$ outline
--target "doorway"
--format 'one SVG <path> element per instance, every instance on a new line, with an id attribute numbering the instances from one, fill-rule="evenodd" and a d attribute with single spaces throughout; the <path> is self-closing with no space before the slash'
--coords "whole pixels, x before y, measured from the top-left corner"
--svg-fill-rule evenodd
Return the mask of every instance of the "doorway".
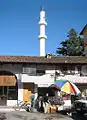
<path id="1" fill-rule="evenodd" d="M 12 73 L 8 71 L 0 71 L 0 106 L 7 106 L 8 105 L 8 101 L 17 100 L 18 96 L 18 88 L 17 77 Z"/>
<path id="2" fill-rule="evenodd" d="M 0 105 L 7 105 L 8 93 L 8 87 L 6 86 L 0 86 Z"/>

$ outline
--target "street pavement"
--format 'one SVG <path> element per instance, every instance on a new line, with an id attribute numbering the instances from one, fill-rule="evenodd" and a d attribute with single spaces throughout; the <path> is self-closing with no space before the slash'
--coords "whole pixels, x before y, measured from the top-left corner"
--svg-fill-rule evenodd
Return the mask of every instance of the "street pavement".
<path id="1" fill-rule="evenodd" d="M 65 115 L 58 113 L 54 113 L 48 114 L 40 113 L 36 112 L 38 113 L 32 113 L 24 111 L 20 111 L 6 112 L 2 112 L 4 111 L 0 112 L 0 120 L 86 120 L 84 116 L 78 116 L 73 118 L 67 115 Z"/>

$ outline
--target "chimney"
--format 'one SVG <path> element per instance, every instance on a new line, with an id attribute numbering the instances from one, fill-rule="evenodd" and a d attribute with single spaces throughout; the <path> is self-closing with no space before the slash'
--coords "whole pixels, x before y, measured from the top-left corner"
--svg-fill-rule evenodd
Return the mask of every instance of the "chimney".
<path id="1" fill-rule="evenodd" d="M 47 24 L 45 20 L 45 12 L 43 8 L 41 8 L 40 15 L 40 20 L 38 24 L 39 24 L 40 32 L 40 34 L 38 38 L 40 41 L 40 56 L 45 56 L 45 42 L 47 38 L 47 36 L 45 34 L 45 29 L 47 25 Z"/>

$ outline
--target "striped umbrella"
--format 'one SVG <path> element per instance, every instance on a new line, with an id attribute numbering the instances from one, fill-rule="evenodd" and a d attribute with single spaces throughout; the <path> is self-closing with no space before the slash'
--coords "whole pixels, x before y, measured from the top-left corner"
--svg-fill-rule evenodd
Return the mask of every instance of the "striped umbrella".
<path id="1" fill-rule="evenodd" d="M 48 87 L 55 88 L 60 91 L 61 90 L 56 84 L 52 84 Z"/>
<path id="2" fill-rule="evenodd" d="M 80 91 L 75 84 L 67 80 L 56 80 L 55 83 L 56 86 L 61 89 L 61 91 L 65 92 L 69 94 L 73 94 L 78 95 L 82 93 Z"/>

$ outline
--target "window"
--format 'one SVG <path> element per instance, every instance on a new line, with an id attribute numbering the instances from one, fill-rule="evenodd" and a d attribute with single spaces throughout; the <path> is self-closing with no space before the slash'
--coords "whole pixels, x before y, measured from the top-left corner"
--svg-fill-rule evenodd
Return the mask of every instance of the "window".
<path id="1" fill-rule="evenodd" d="M 45 70 L 36 70 L 36 75 L 39 76 L 44 75 L 45 74 Z"/>
<path id="2" fill-rule="evenodd" d="M 8 100 L 17 100 L 18 92 L 18 90 L 17 86 L 9 86 L 8 89 Z"/>
<path id="3" fill-rule="evenodd" d="M 23 69 L 23 73 L 25 74 L 32 75 L 30 76 L 36 75 L 36 68 L 24 67 Z"/>
<path id="4" fill-rule="evenodd" d="M 23 67 L 23 72 L 24 74 L 28 74 L 30 76 L 40 76 L 45 74 L 45 70 L 41 67 L 39 66 L 37 69 L 35 66 L 31 66 L 29 67 Z"/>
<path id="5" fill-rule="evenodd" d="M 70 74 L 75 74 L 75 67 L 73 66 L 67 66 L 69 67 L 66 66 L 62 68 L 62 73 L 65 74 L 72 75 Z"/>
<path id="6" fill-rule="evenodd" d="M 67 73 L 68 68 L 67 67 L 63 67 L 62 69 L 62 73 L 65 74 Z"/>
<path id="7" fill-rule="evenodd" d="M 87 65 L 83 65 L 81 69 L 81 76 L 87 76 Z"/>
<path id="8" fill-rule="evenodd" d="M 70 71 L 71 74 L 75 74 L 75 67 L 71 66 Z"/>

